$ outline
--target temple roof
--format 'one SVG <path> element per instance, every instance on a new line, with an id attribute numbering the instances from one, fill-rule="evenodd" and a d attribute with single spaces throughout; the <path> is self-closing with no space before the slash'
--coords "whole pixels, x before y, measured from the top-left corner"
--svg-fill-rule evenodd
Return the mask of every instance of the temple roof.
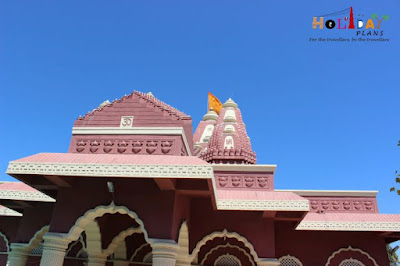
<path id="1" fill-rule="evenodd" d="M 110 103 L 106 101 L 97 108 L 83 117 L 79 117 L 75 122 L 72 133 L 72 137 L 69 151 L 70 153 L 107 154 L 124 154 L 128 155 L 132 154 L 149 155 L 191 155 L 193 151 L 193 141 L 192 122 L 191 117 L 171 106 L 154 97 L 154 95 L 134 91 L 132 93 Z"/>
<path id="2" fill-rule="evenodd" d="M 155 178 L 159 177 L 168 178 L 199 178 L 210 179 L 213 175 L 212 167 L 201 159 L 193 156 L 173 156 L 153 155 L 149 156 L 141 155 L 99 154 L 54 153 L 41 153 L 10 162 L 7 173 L 13 176 L 22 175 L 24 179 L 31 175 L 56 176 L 80 176 L 103 177 L 124 177 Z"/>
<path id="3" fill-rule="evenodd" d="M 81 120 L 86 121 L 85 125 L 90 125 L 92 121 L 90 117 L 99 113 L 113 109 L 113 107 L 120 106 L 125 103 L 129 103 L 129 99 L 136 98 L 140 100 L 149 107 L 158 109 L 164 113 L 182 120 L 191 120 L 191 117 L 182 112 L 175 108 L 158 99 L 151 93 L 145 93 L 134 91 L 129 95 L 124 95 L 121 99 L 117 99 L 112 102 L 106 101 L 97 108 L 86 114 L 82 117 L 78 117 L 78 121 Z M 80 125 L 83 123 L 78 123 L 75 125 Z"/>
<path id="4" fill-rule="evenodd" d="M 47 203 L 53 203 L 56 201 L 47 195 L 24 183 L 20 182 L 2 182 L 0 185 L 0 216 L 23 216 L 18 212 L 20 211 L 22 212 L 24 208 L 34 206 L 38 204 Z"/>
<path id="5" fill-rule="evenodd" d="M 297 227 L 296 230 L 312 230 L 335 231 L 371 231 L 394 232 L 400 232 L 400 214 L 389 214 L 367 213 L 313 213 L 309 212 L 304 218 Z"/>
<path id="6" fill-rule="evenodd" d="M 121 164 L 144 165 L 208 165 L 205 161 L 193 156 L 170 156 L 154 155 L 150 156 L 134 155 L 125 156 L 117 154 L 87 154 L 65 153 L 40 153 L 9 162 L 12 163 L 53 163 L 68 164 L 72 163 L 83 164 L 108 164 L 112 165 Z"/>

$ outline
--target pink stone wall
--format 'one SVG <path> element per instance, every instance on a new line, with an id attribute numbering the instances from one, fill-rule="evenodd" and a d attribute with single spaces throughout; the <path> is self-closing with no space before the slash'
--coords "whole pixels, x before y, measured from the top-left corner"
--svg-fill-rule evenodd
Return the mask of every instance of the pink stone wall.
<path id="1" fill-rule="evenodd" d="M 92 178 L 88 179 L 81 179 L 74 187 L 61 189 L 58 194 L 57 201 L 50 228 L 50 231 L 66 233 L 74 225 L 75 221 L 87 211 L 101 205 L 109 205 L 112 200 L 112 195 L 108 192 L 106 182 L 111 180 L 114 184 L 114 189 L 115 205 L 121 205 L 125 206 L 136 213 L 143 221 L 146 229 L 150 237 L 161 238 L 172 238 L 171 227 L 173 218 L 174 195 L 174 191 L 160 191 L 154 180 L 150 179 L 98 178 Z"/>
<path id="2" fill-rule="evenodd" d="M 35 234 L 38 231 L 44 226 L 49 225 L 51 220 L 54 204 L 50 203 L 41 203 L 41 205 L 39 206 L 24 209 L 24 212 L 20 222 L 20 225 L 18 229 L 16 238 L 15 242 L 28 243 Z"/>

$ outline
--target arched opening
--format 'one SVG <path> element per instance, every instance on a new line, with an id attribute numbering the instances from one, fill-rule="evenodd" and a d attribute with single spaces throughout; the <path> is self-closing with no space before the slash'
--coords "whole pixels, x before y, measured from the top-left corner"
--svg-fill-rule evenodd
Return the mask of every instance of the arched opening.
<path id="1" fill-rule="evenodd" d="M 80 262 L 89 261 L 93 258 L 102 258 L 107 261 L 128 262 L 134 253 L 136 253 L 134 257 L 139 257 L 140 250 L 136 252 L 137 248 L 143 245 L 150 246 L 147 232 L 144 227 L 143 221 L 139 218 L 137 214 L 124 206 L 117 206 L 112 203 L 107 206 L 99 206 L 93 209 L 86 211 L 84 215 L 77 219 L 75 223 L 70 229 L 64 238 L 70 241 L 64 260 Z M 137 247 L 133 247 L 125 241 L 129 238 L 133 238 L 134 242 L 138 242 Z M 152 251 L 149 250 L 142 247 L 146 252 Z M 128 247 L 132 249 L 134 250 L 128 250 Z M 131 259 L 135 262 L 135 258 Z M 135 235 L 140 236 L 135 238 Z"/>
<path id="2" fill-rule="evenodd" d="M 371 256 L 366 252 L 358 248 L 353 248 L 350 246 L 346 248 L 342 248 L 332 253 L 333 254 L 329 257 L 325 266 L 378 266 L 378 265 L 374 258 Z M 341 264 L 344 263 L 343 265 Z"/>
<path id="3" fill-rule="evenodd" d="M 225 229 L 224 231 L 214 232 L 204 237 L 197 244 L 190 256 L 193 262 L 197 263 L 201 263 L 203 265 L 216 265 L 217 260 L 220 256 L 228 254 L 235 257 L 240 261 L 240 265 L 255 265 L 259 259 L 257 254 L 252 244 L 244 237 L 235 232 L 229 232 Z"/>

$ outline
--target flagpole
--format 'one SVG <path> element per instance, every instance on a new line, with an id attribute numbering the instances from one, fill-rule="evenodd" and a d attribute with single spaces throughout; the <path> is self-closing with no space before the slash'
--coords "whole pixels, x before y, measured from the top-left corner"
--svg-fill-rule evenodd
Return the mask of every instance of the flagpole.
<path id="1" fill-rule="evenodd" d="M 206 113 L 208 113 L 209 109 L 209 96 L 210 92 L 208 92 L 207 97 L 207 109 Z"/>

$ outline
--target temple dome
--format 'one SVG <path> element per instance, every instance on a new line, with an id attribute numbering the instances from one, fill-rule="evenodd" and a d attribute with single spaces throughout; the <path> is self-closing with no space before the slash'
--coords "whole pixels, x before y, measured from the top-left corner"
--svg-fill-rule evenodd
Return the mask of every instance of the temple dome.
<path id="1" fill-rule="evenodd" d="M 230 107 L 237 108 L 238 106 L 230 97 L 223 105 L 223 107 Z"/>
<path id="2" fill-rule="evenodd" d="M 217 121 L 219 116 L 218 115 L 212 108 L 203 116 L 203 121 L 207 121 L 212 120 Z"/>

